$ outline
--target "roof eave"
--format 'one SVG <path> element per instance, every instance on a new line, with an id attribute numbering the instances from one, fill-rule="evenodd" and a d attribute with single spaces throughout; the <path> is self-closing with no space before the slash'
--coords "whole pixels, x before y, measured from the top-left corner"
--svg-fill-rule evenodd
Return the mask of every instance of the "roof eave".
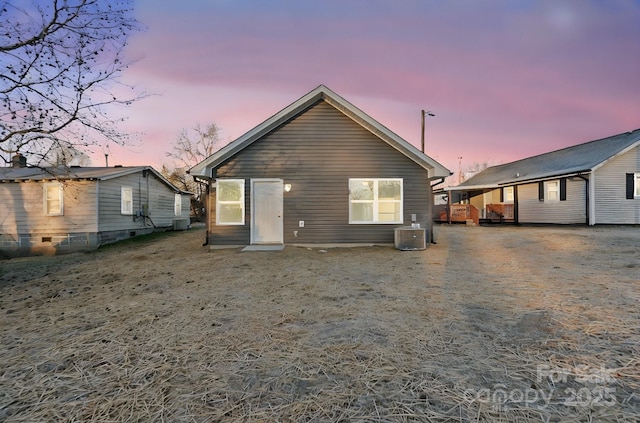
<path id="1" fill-rule="evenodd" d="M 114 172 L 104 176 L 96 178 L 104 181 L 117 178 L 135 173 L 139 171 L 144 170 L 150 169 L 150 167 L 140 166 L 134 166 L 136 167 L 131 167 L 113 168 L 116 169 L 121 169 L 120 171 Z"/>
<path id="2" fill-rule="evenodd" d="M 565 177 L 579 176 L 591 173 L 593 169 L 587 169 L 583 170 L 574 170 L 567 172 L 557 173 L 545 175 L 537 175 L 533 177 L 524 179 L 508 180 L 489 184 L 465 185 L 461 185 L 453 187 L 446 187 L 450 190 L 454 191 L 469 191 L 481 189 L 495 189 L 506 186 L 520 185 L 555 179 Z"/>
<path id="3" fill-rule="evenodd" d="M 337 94 L 327 88 L 331 95 L 325 97 L 324 100 L 351 119 L 376 136 L 429 172 L 429 179 L 433 179 L 451 176 L 450 171 L 439 163 L 428 156 L 389 129 Z"/>
<path id="4" fill-rule="evenodd" d="M 189 169 L 188 173 L 194 176 L 210 178 L 207 174 L 207 169 L 211 169 L 216 167 L 248 146 L 262 137 L 275 129 L 317 102 L 323 99 L 323 86 L 321 85 L 301 98 L 294 102 L 260 124 L 225 146 L 206 159 Z"/>
<path id="5" fill-rule="evenodd" d="M 188 195 L 193 195 L 193 193 L 186 191 L 181 190 L 172 183 L 165 177 L 161 173 L 151 166 L 135 166 L 133 167 L 123 167 L 122 170 L 123 171 L 115 172 L 105 176 L 92 178 L 98 180 L 105 181 L 140 172 L 147 171 L 151 173 L 163 183 L 169 187 L 174 192 L 183 194 Z M 78 179 L 77 177 L 72 179 Z"/>
<path id="6" fill-rule="evenodd" d="M 444 187 L 443 190 L 446 191 L 470 191 L 488 189 L 495 189 L 500 188 L 500 185 L 494 184 L 486 184 L 488 185 L 484 185 L 462 186 L 456 186 Z"/>
<path id="7" fill-rule="evenodd" d="M 498 183 L 500 186 L 511 185 L 520 185 L 524 184 L 537 182 L 554 179 L 566 177 L 578 176 L 591 173 L 593 169 L 585 169 L 581 170 L 574 170 L 567 172 L 558 173 L 545 175 L 541 175 L 530 178 L 518 180 L 503 182 Z"/>
<path id="8" fill-rule="evenodd" d="M 208 170 L 216 167 L 249 145 L 301 113 L 319 101 L 323 100 L 409 158 L 424 169 L 428 171 L 429 179 L 441 178 L 450 176 L 451 172 L 439 163 L 432 159 L 369 116 L 354 105 L 325 86 L 321 85 L 265 121 L 190 169 L 187 173 L 199 177 L 210 178 Z"/>
<path id="9" fill-rule="evenodd" d="M 623 154 L 624 154 L 633 149 L 640 146 L 640 139 L 634 143 L 627 147 L 617 152 L 613 155 L 597 164 L 597 165 L 593 166 L 592 171 L 594 171 L 603 166 L 610 161 L 615 158 Z"/>

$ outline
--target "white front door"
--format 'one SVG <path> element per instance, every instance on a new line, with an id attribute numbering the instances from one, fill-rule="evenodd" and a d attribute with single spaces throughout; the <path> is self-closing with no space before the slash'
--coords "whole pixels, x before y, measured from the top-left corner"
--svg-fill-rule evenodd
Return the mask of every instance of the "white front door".
<path id="1" fill-rule="evenodd" d="M 283 244 L 283 181 L 280 179 L 251 179 L 251 244 Z"/>

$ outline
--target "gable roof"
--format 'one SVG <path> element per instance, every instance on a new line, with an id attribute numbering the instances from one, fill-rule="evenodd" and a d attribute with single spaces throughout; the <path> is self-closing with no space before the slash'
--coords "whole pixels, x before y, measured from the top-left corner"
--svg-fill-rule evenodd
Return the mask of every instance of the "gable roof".
<path id="1" fill-rule="evenodd" d="M 591 172 L 616 156 L 632 149 L 640 144 L 640 129 L 631 131 L 605 138 L 584 143 L 505 164 L 490 167 L 477 174 L 455 187 L 450 187 L 446 190 L 463 190 L 487 188 L 494 188 L 508 184 L 515 184 L 557 177 Z"/>
<path id="2" fill-rule="evenodd" d="M 123 167 L 119 166 L 117 167 L 64 167 L 50 168 L 28 167 L 14 167 L 0 168 L 0 183 L 13 182 L 67 180 L 100 180 L 104 181 L 145 171 L 150 172 L 176 193 L 191 194 L 181 190 L 174 185 L 161 174 L 152 167 L 148 166 L 133 166 Z"/>
<path id="3" fill-rule="evenodd" d="M 208 169 L 213 169 L 232 157 L 251 144 L 291 120 L 319 102 L 324 101 L 381 139 L 429 172 L 429 178 L 447 177 L 452 173 L 435 160 L 431 158 L 359 109 L 324 85 L 320 85 L 293 103 L 216 152 L 190 169 L 189 173 L 194 176 L 209 178 Z"/>

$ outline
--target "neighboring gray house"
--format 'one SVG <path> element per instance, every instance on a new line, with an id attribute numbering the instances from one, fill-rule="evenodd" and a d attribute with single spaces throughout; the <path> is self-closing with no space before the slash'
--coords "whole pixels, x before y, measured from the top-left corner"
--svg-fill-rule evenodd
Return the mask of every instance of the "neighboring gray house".
<path id="1" fill-rule="evenodd" d="M 195 179 L 208 185 L 207 241 L 212 248 L 264 244 L 280 245 L 361 244 L 394 243 L 394 228 L 416 222 L 423 228 L 432 228 L 432 181 L 441 180 L 451 174 L 448 170 L 325 86 L 319 86 L 267 120 L 210 156 L 190 170 Z"/>
<path id="2" fill-rule="evenodd" d="M 154 169 L 146 166 L 134 167 L 80 167 L 44 169 L 18 166 L 9 168 L 0 168 L 0 255 L 8 256 L 38 254 L 49 254 L 94 249 L 104 244 L 166 228 L 186 228 L 189 222 L 190 194 L 179 190 Z"/>
<path id="3" fill-rule="evenodd" d="M 640 224 L 640 129 L 616 135 L 505 164 L 488 168 L 458 186 L 445 188 L 453 202 L 460 202 L 479 210 L 480 218 L 497 221 L 510 221 L 520 223 L 595 224 Z M 457 206 L 450 205 L 454 214 Z"/>

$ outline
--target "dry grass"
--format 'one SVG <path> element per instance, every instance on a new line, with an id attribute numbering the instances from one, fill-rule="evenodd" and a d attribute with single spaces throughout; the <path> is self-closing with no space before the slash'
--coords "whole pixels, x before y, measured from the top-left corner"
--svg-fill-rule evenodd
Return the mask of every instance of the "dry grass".
<path id="1" fill-rule="evenodd" d="M 201 245 L 204 235 L 201 230 L 167 234 L 163 237 L 86 254 L 1 261 L 0 336 L 0 422 L 59 421 L 64 422 L 369 421 L 473 422 L 478 421 L 630 421 L 640 416 L 640 237 L 637 228 L 542 228 L 442 226 L 438 244 L 422 252 L 402 252 L 386 247 L 319 250 L 290 247 L 281 252 L 210 251 Z"/>

